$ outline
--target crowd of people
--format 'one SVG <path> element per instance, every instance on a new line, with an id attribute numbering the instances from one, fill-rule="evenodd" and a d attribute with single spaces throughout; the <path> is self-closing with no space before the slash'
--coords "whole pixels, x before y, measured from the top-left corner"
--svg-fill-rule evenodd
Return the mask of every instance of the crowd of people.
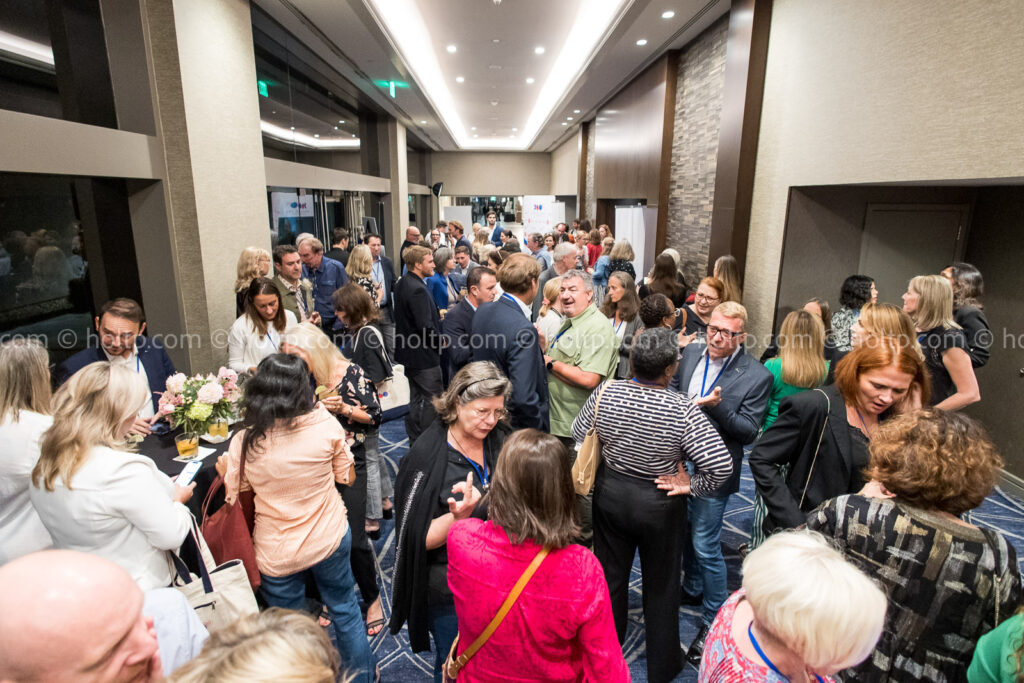
<path id="1" fill-rule="evenodd" d="M 976 374 L 990 354 L 980 272 L 965 262 L 910 280 L 901 307 L 879 302 L 873 278 L 855 274 L 843 282 L 835 315 L 823 296 L 786 315 L 762 359 L 749 354 L 741 271 L 735 258 L 723 255 L 692 291 L 678 252 L 668 248 L 638 275 L 630 242 L 583 218 L 545 233 L 517 235 L 488 214 L 486 227 L 442 220 L 423 239 L 417 226 L 407 228 L 397 268 L 374 233 L 352 245 L 348 230 L 335 230 L 330 251 L 314 235 L 300 234 L 293 245 L 242 251 L 235 285 L 237 318 L 228 335 L 228 366 L 244 377 L 240 428 L 216 464 L 230 504 L 252 491 L 256 513 L 252 541 L 265 611 L 208 634 L 173 586 L 168 558 L 190 535 L 193 485 L 178 486 L 131 446 L 128 436 L 145 437 L 163 417 L 157 398 L 176 369 L 161 346 L 145 334 L 145 315 L 137 302 L 116 298 L 101 307 L 94 322 L 100 342 L 51 369 L 47 353 L 37 341 L 11 340 L 0 351 L 0 680 L 53 680 L 79 670 L 181 680 L 308 680 L 374 680 L 377 670 L 367 638 L 406 629 L 414 652 L 433 650 L 435 681 L 453 659 L 460 681 L 490 681 L 517 670 L 536 680 L 630 680 L 623 654 L 634 556 L 639 554 L 648 681 L 671 681 L 689 661 L 703 681 L 1016 681 L 1022 648 L 1021 585 L 1014 549 L 1000 533 L 972 525 L 969 515 L 993 489 L 1002 461 L 981 425 L 956 411 L 981 399 Z M 754 522 L 742 567 L 742 588 L 731 594 L 721 541 L 726 506 L 739 489 L 745 459 L 756 483 Z M 409 446 L 394 480 L 379 449 L 385 387 L 401 374 L 409 384 L 405 425 Z M 392 581 L 382 582 L 371 544 L 391 516 L 396 520 Z M 599 442 L 601 461 L 592 487 L 581 489 L 571 470 L 583 443 Z M 679 644 L 680 604 L 698 607 L 697 636 L 686 649 Z M 391 584 L 391 614 L 382 608 L 381 586 Z"/>

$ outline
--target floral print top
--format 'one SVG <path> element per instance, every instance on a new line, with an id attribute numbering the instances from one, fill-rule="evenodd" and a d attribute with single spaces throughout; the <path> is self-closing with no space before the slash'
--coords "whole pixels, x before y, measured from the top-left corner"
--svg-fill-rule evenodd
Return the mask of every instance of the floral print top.
<path id="1" fill-rule="evenodd" d="M 342 379 L 336 387 L 338 395 L 349 405 L 359 405 L 371 416 L 371 423 L 366 424 L 352 420 L 340 414 L 335 416 L 353 440 L 350 445 L 354 448 L 361 447 L 365 440 L 366 435 L 375 432 L 379 427 L 381 419 L 381 411 L 374 385 L 366 376 L 362 369 L 354 363 L 350 363 Z"/>

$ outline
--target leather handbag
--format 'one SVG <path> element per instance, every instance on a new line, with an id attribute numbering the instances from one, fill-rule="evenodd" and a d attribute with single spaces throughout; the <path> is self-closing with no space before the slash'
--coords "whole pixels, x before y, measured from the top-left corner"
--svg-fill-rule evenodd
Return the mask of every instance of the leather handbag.
<path id="1" fill-rule="evenodd" d="M 494 617 L 476 640 L 460 655 L 456 656 L 459 640 L 458 634 L 451 647 L 446 660 L 442 669 L 443 677 L 446 683 L 454 683 L 457 679 L 459 672 L 490 638 L 507 615 L 527 584 L 550 551 L 549 547 L 545 546 L 538 552 L 519 578 Z"/>
<path id="2" fill-rule="evenodd" d="M 209 507 L 217 491 L 223 487 L 225 481 L 218 475 L 211 485 L 202 505 L 202 532 L 208 544 L 215 562 L 223 563 L 233 560 L 240 560 L 246 570 L 249 582 L 254 590 L 260 586 L 260 576 L 256 560 L 252 539 L 254 524 L 254 495 L 252 491 L 239 492 L 238 497 L 234 503 L 222 505 L 215 513 L 209 515 Z M 244 453 L 241 458 L 239 472 L 239 490 L 244 475 L 245 459 Z"/>
<path id="3" fill-rule="evenodd" d="M 593 488 L 597 470 L 600 464 L 600 442 L 596 432 L 596 425 L 600 401 L 605 389 L 613 382 L 609 381 L 602 386 L 595 401 L 593 423 L 587 432 L 583 442 L 578 450 L 577 455 L 572 467 L 572 478 L 574 489 L 578 495 L 588 495 Z"/>
<path id="4" fill-rule="evenodd" d="M 390 376 L 376 385 L 377 396 L 382 413 L 382 420 L 394 419 L 395 415 L 389 416 L 389 412 L 407 408 L 410 400 L 410 389 L 408 380 L 405 375 L 403 365 L 393 363 L 388 355 L 383 336 L 375 327 L 367 326 L 376 336 L 381 350 L 386 362 L 391 369 Z"/>
<path id="5" fill-rule="evenodd" d="M 172 586 L 183 594 L 204 625 L 211 632 L 229 625 L 239 618 L 258 612 L 258 606 L 243 563 L 236 559 L 216 565 L 197 523 L 193 517 L 191 528 L 183 544 L 194 545 L 199 566 L 200 576 L 192 575 L 187 566 L 177 553 L 169 552 L 175 575 Z"/>

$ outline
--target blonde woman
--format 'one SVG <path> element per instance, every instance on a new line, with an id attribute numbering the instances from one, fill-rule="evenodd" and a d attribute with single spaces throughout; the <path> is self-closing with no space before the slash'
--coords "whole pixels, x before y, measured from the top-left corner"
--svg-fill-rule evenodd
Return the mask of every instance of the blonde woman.
<path id="1" fill-rule="evenodd" d="M 29 500 L 29 486 L 32 470 L 38 461 L 40 440 L 43 434 L 52 424 L 50 413 L 51 394 L 47 352 L 38 341 L 18 338 L 0 344 L 0 565 L 24 555 L 52 547 L 52 539 Z"/>
<path id="2" fill-rule="evenodd" d="M 629 241 L 625 239 L 620 239 L 615 241 L 614 245 L 609 253 L 609 263 L 608 267 L 609 273 L 619 271 L 627 273 L 635 282 L 636 274 L 632 262 L 635 257 L 634 251 Z"/>
<path id="3" fill-rule="evenodd" d="M 940 275 L 925 275 L 915 277 L 910 281 L 907 292 L 903 296 L 903 309 L 914 321 L 919 341 L 931 378 L 932 406 L 946 410 L 956 410 L 980 401 L 980 392 L 967 346 L 966 337 L 953 317 L 953 292 L 950 283 Z"/>
<path id="4" fill-rule="evenodd" d="M 860 314 L 850 329 L 852 346 L 858 346 L 872 336 L 896 338 L 900 344 L 918 347 L 917 335 L 912 318 L 904 311 L 893 304 L 868 302 L 861 309 Z"/>
<path id="5" fill-rule="evenodd" d="M 723 283 L 724 287 L 723 296 L 723 301 L 734 301 L 738 303 L 742 303 L 742 275 L 737 261 L 735 257 L 731 255 L 723 255 L 716 260 L 713 271 L 713 276 Z"/>
<path id="6" fill-rule="evenodd" d="M 779 405 L 783 398 L 822 386 L 827 376 L 830 365 L 824 358 L 824 325 L 819 317 L 805 310 L 799 310 L 788 313 L 778 334 L 779 356 L 765 361 L 765 366 L 773 375 L 773 385 L 762 427 L 765 431 L 774 423 L 778 416 Z M 759 490 L 755 494 L 752 529 L 749 549 L 757 548 L 764 540 L 763 522 L 767 511 Z M 784 477 L 788 474 L 788 467 L 782 466 L 781 470 Z"/>
<path id="7" fill-rule="evenodd" d="M 267 277 L 270 271 L 272 261 L 270 253 L 262 248 L 249 246 L 245 248 L 240 255 L 237 264 L 234 289 L 236 293 L 236 317 L 241 316 L 245 309 L 245 301 L 249 285 L 256 277 Z"/>
<path id="8" fill-rule="evenodd" d="M 556 276 L 545 283 L 543 291 L 543 303 L 538 314 L 536 325 L 544 341 L 542 350 L 546 352 L 548 344 L 553 340 L 564 320 L 559 294 L 562 278 Z"/>
<path id="9" fill-rule="evenodd" d="M 367 605 L 367 635 L 374 636 L 380 632 L 384 623 L 374 559 L 366 530 L 367 484 L 366 438 L 380 426 L 381 412 L 374 385 L 359 366 L 346 359 L 335 344 L 317 327 L 309 322 L 291 326 L 286 332 L 281 351 L 302 358 L 317 385 L 325 390 L 320 393 L 320 401 L 337 419 L 348 435 L 356 474 L 355 482 L 340 489 L 352 533 L 351 568 L 363 598 Z"/>
<path id="10" fill-rule="evenodd" d="M 368 246 L 361 244 L 354 247 L 350 255 L 346 270 L 351 280 L 363 288 L 370 297 L 374 304 L 375 310 L 379 308 L 384 298 L 384 290 L 382 286 L 374 281 L 372 273 L 372 255 Z"/>
<path id="11" fill-rule="evenodd" d="M 127 570 L 143 591 L 169 586 L 172 579 L 166 551 L 179 548 L 191 526 L 191 514 L 184 504 L 191 498 L 195 483 L 183 488 L 172 483 L 149 458 L 130 452 L 124 441 L 142 405 L 150 399 L 145 381 L 132 369 L 97 361 L 76 372 L 53 396 L 53 426 L 43 434 L 38 462 L 32 472 L 31 502 L 52 537 L 55 548 L 87 552 L 107 558 Z"/>
<path id="12" fill-rule="evenodd" d="M 205 683 L 209 681 L 224 683 L 276 683 L 280 681 L 302 681 L 306 683 L 335 683 L 341 667 L 338 654 L 324 629 L 308 616 L 300 612 L 272 606 L 265 611 L 242 618 L 230 626 L 211 633 L 199 656 L 176 670 L 169 680 L 173 683 Z"/>

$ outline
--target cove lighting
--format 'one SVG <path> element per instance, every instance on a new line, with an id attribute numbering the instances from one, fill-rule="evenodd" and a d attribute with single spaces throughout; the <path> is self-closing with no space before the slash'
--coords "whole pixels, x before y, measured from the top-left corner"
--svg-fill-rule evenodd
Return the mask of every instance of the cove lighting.
<path id="1" fill-rule="evenodd" d="M 417 0 L 365 0 L 366 5 L 400 56 L 443 124 L 459 147 L 478 149 L 490 148 L 525 149 L 536 140 L 543 126 L 593 58 L 599 46 L 622 17 L 631 0 L 579 0 L 576 13 L 568 30 L 561 33 L 564 38 L 550 63 L 549 72 L 540 76 L 542 85 L 537 91 L 530 115 L 515 142 L 510 144 L 507 139 L 495 138 L 475 142 L 466 129 L 455 106 L 450 106 L 453 98 L 448 87 L 449 79 L 441 71 L 437 46 L 427 29 Z M 546 52 L 545 46 L 536 45 L 533 53 L 540 55 Z"/>
<path id="2" fill-rule="evenodd" d="M 0 30 L 0 52 L 5 52 L 32 63 L 36 66 L 46 65 L 51 70 L 55 63 L 52 49 L 47 45 L 28 40 L 19 36 Z"/>
<path id="3" fill-rule="evenodd" d="M 261 121 L 261 131 L 269 137 L 294 144 L 317 149 L 344 148 L 355 149 L 359 148 L 361 142 L 357 139 L 320 139 L 315 136 L 311 137 L 307 135 L 282 128 L 266 121 Z"/>
<path id="4" fill-rule="evenodd" d="M 663 12 L 661 16 L 661 18 L 666 19 L 670 19 L 674 17 L 675 16 L 675 12 L 671 10 L 666 10 L 668 11 Z"/>

